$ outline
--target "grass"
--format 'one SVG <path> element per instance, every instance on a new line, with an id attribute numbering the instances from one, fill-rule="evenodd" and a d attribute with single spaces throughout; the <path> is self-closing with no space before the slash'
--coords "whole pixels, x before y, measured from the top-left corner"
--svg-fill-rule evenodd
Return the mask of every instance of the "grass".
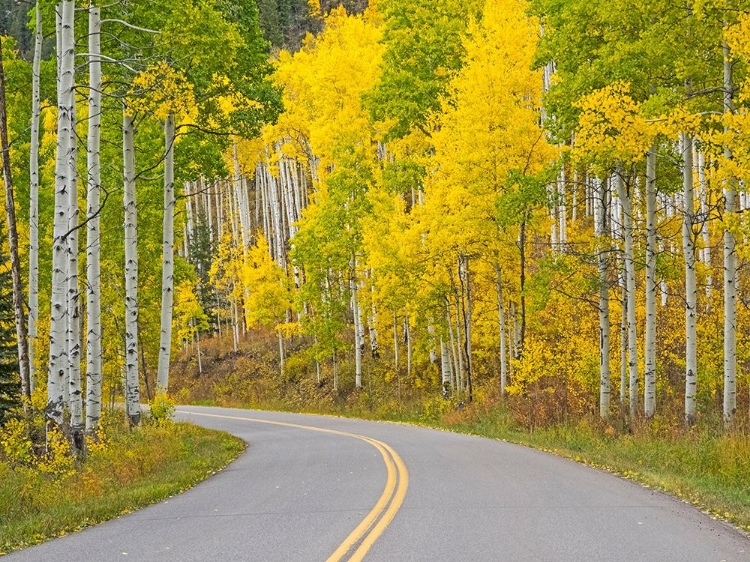
<path id="1" fill-rule="evenodd" d="M 107 436 L 106 443 L 93 443 L 85 460 L 76 462 L 67 467 L 38 464 L 13 466 L 8 462 L 0 462 L 0 555 L 84 528 L 146 506 L 188 489 L 224 467 L 245 449 L 244 442 L 226 433 L 209 430 L 185 423 L 145 424 L 133 430 L 116 431 Z"/>

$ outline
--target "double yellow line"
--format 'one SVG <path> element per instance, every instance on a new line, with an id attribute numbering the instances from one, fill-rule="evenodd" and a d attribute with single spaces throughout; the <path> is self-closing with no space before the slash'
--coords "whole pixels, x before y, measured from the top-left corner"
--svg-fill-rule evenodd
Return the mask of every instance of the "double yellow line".
<path id="1" fill-rule="evenodd" d="M 368 551 L 385 530 L 393 519 L 403 503 L 408 486 L 408 472 L 403 461 L 397 453 L 387 444 L 369 437 L 352 433 L 311 426 L 249 418 L 194 412 L 184 410 L 179 413 L 208 417 L 236 420 L 308 430 L 354 438 L 365 442 L 375 447 L 382 455 L 387 471 L 386 486 L 377 503 L 359 524 L 325 562 L 339 562 L 343 560 L 350 562 L 359 562 L 363 560 Z"/>

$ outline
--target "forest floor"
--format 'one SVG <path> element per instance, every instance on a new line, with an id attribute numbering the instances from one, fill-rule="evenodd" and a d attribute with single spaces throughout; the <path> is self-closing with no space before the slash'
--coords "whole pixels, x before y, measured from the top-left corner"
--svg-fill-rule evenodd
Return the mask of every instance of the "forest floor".
<path id="1" fill-rule="evenodd" d="M 157 424 L 147 422 L 131 430 L 120 416 L 113 415 L 100 439 L 91 442 L 87 455 L 75 461 L 69 454 L 52 455 L 40 462 L 11 462 L 0 457 L 0 555 L 84 528 L 119 516 L 157 502 L 188 489 L 226 466 L 244 450 L 246 444 L 231 435 L 198 427 L 190 424 L 165 422 Z"/>
<path id="2" fill-rule="evenodd" d="M 176 360 L 172 388 L 178 403 L 223 406 L 321 414 L 414 424 L 497 439 L 541 449 L 612 473 L 680 498 L 719 519 L 729 522 L 746 533 L 750 533 L 750 430 L 745 425 L 732 432 L 723 431 L 720 417 L 713 419 L 706 415 L 693 428 L 685 428 L 679 415 L 665 412 L 649 421 L 639 420 L 633 423 L 615 413 L 607 424 L 596 416 L 530 425 L 519 412 L 518 402 L 510 403 L 486 387 L 477 387 L 478 399 L 469 404 L 455 398 L 446 400 L 435 389 L 410 387 L 407 380 L 396 381 L 387 359 L 365 365 L 365 389 L 354 390 L 350 363 L 341 360 L 339 391 L 334 391 L 329 376 L 318 381 L 316 372 L 302 353 L 287 358 L 284 375 L 279 372 L 275 337 L 256 337 L 244 342 L 236 353 L 230 342 L 215 340 L 206 342 L 202 355 L 203 373 L 199 374 L 194 350 L 183 353 Z"/>

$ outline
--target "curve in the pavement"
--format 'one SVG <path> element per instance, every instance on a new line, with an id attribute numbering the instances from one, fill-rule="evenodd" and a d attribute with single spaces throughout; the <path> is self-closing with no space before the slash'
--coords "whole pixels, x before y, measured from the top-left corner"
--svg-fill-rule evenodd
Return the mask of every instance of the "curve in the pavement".
<path id="1" fill-rule="evenodd" d="M 345 559 L 349 562 L 360 562 L 393 519 L 403 503 L 408 487 L 408 471 L 401 457 L 388 445 L 380 441 L 361 435 L 306 425 L 264 420 L 245 417 L 203 413 L 182 409 L 181 414 L 186 415 L 228 419 L 302 429 L 306 430 L 333 434 L 357 439 L 373 445 L 380 453 L 387 469 L 387 479 L 385 488 L 378 501 L 372 509 L 325 562 L 340 562 Z"/>
<path id="2" fill-rule="evenodd" d="M 329 559 L 375 562 L 587 562 L 750 562 L 750 540 L 735 529 L 674 498 L 598 470 L 536 450 L 492 440 L 417 427 L 340 418 L 191 406 L 178 409 L 178 418 L 234 434 L 250 443 L 248 450 L 223 471 L 181 495 L 110 522 L 7 556 L 11 562 L 137 561 L 142 562 L 323 562 Z M 407 486 L 406 473 L 398 477 L 399 461 L 408 467 L 408 494 L 397 494 Z"/>

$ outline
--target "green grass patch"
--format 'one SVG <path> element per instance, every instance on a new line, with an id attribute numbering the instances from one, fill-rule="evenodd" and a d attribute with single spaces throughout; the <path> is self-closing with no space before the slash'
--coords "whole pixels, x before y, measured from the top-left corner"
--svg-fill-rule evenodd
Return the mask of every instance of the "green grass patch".
<path id="1" fill-rule="evenodd" d="M 85 459 L 59 466 L 52 461 L 31 464 L 13 463 L 0 459 L 0 554 L 25 547 L 84 528 L 146 506 L 188 489 L 224 467 L 238 456 L 245 448 L 245 442 L 226 433 L 214 431 L 185 423 L 147 423 L 131 430 L 121 427 L 116 431 L 108 431 L 105 438 L 91 442 Z"/>

